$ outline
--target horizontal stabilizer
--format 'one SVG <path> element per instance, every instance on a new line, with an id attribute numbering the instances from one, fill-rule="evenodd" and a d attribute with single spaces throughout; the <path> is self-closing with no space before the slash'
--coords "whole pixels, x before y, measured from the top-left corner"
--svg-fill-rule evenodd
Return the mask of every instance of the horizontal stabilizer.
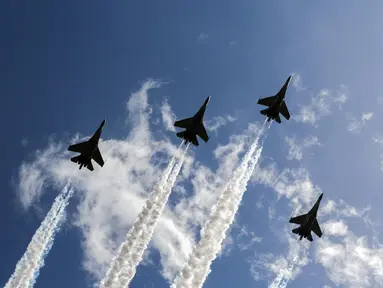
<path id="1" fill-rule="evenodd" d="M 267 116 L 267 113 L 269 109 L 268 108 L 263 110 L 262 110 L 259 112 L 263 115 Z"/>
<path id="2" fill-rule="evenodd" d="M 80 155 L 78 156 L 72 157 L 70 160 L 75 163 L 78 163 L 80 159 Z"/>
<path id="3" fill-rule="evenodd" d="M 182 138 L 184 138 L 185 134 L 185 131 L 181 131 L 183 132 L 179 132 L 175 135 L 177 135 L 177 137 Z"/>
<path id="4" fill-rule="evenodd" d="M 291 231 L 295 234 L 299 234 L 300 230 L 300 227 L 294 229 Z"/>
<path id="5" fill-rule="evenodd" d="M 93 171 L 94 170 L 91 160 L 87 166 L 87 168 L 91 171 Z"/>

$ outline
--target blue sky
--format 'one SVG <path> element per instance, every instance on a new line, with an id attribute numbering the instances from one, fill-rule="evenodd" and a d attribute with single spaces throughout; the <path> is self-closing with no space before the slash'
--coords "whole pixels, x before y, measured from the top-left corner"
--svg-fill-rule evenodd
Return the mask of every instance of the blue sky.
<path id="1" fill-rule="evenodd" d="M 130 287 L 168 287 L 185 260 L 223 186 L 251 139 L 250 127 L 258 127 L 264 122 L 256 99 L 275 94 L 290 74 L 295 75 L 285 98 L 293 119 L 278 125 L 274 123 L 268 133 L 260 163 L 253 175 L 221 255 L 214 262 L 204 287 L 267 287 L 280 276 L 292 287 L 380 287 L 383 280 L 382 270 L 383 256 L 380 220 L 381 216 L 383 155 L 382 108 L 383 75 L 380 2 L 336 1 L 307 2 L 265 1 L 225 1 L 164 2 L 148 1 L 92 1 L 56 3 L 46 2 L 38 4 L 4 1 L 0 5 L 0 34 L 3 40 L 0 46 L 0 94 L 3 100 L 0 116 L 3 128 L 1 179 L 3 188 L 0 204 L 0 224 L 3 231 L 0 244 L 2 258 L 1 283 L 6 283 L 34 233 L 49 210 L 66 177 L 73 183 L 75 194 L 68 207 L 68 218 L 59 234 L 36 283 L 35 287 L 90 287 L 102 277 L 114 252 L 129 229 L 174 149 L 180 144 L 168 119 L 189 117 L 198 109 L 208 95 L 212 97 L 204 119 L 210 135 L 210 141 L 190 150 L 183 169 L 165 212 L 157 228 L 150 248 Z M 105 117 L 107 121 L 99 148 L 107 161 L 103 168 L 96 167 L 93 173 L 78 169 L 69 159 L 71 154 L 64 152 L 74 138 L 90 136 Z M 320 192 L 324 193 L 319 221 L 326 235 L 310 244 L 297 241 L 288 220 L 291 215 L 308 209 Z"/>

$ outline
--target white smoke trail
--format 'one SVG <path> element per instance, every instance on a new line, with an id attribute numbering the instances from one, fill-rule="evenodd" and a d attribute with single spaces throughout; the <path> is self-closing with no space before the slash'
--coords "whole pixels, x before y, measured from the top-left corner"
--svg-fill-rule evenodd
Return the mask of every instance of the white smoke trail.
<path id="1" fill-rule="evenodd" d="M 187 143 L 183 154 L 175 166 L 175 157 L 172 158 L 162 177 L 155 187 L 152 193 L 147 201 L 136 222 L 126 236 L 126 241 L 121 244 L 118 253 L 113 260 L 109 269 L 105 277 L 100 283 L 100 287 L 126 287 L 134 277 L 137 267 L 141 261 L 144 253 L 152 237 L 156 224 L 164 209 L 171 192 L 172 188 L 181 169 L 185 155 L 189 146 Z"/>
<path id="2" fill-rule="evenodd" d="M 293 270 L 298 259 L 298 256 L 295 256 L 287 269 L 287 271 L 281 271 L 270 285 L 269 288 L 286 288 L 288 283 L 291 278 L 291 273 Z"/>
<path id="3" fill-rule="evenodd" d="M 15 271 L 6 284 L 4 288 L 11 288 L 20 287 L 24 288 L 29 287 L 33 287 L 39 274 L 40 269 L 44 266 L 44 259 L 48 254 L 53 244 L 56 233 L 58 232 L 66 216 L 65 209 L 69 202 L 69 201 L 73 194 L 73 190 L 71 187 L 68 192 L 69 183 L 67 184 L 56 198 L 49 212 L 35 233 L 23 256 L 16 265 Z"/>
<path id="4" fill-rule="evenodd" d="M 257 150 L 258 142 L 266 124 L 266 119 L 256 138 L 244 156 L 240 164 L 234 172 L 233 178 L 219 198 L 218 203 L 212 208 L 211 217 L 205 225 L 201 232 L 201 239 L 194 249 L 187 263 L 177 277 L 172 285 L 172 288 L 183 288 L 190 287 L 197 288 L 201 287 L 205 281 L 207 276 L 210 272 L 210 268 L 211 264 L 217 256 L 222 247 L 222 243 L 226 236 L 226 232 L 229 228 L 233 221 L 240 204 L 243 194 L 246 190 L 247 183 L 251 176 L 257 163 L 262 151 L 262 146 Z"/>

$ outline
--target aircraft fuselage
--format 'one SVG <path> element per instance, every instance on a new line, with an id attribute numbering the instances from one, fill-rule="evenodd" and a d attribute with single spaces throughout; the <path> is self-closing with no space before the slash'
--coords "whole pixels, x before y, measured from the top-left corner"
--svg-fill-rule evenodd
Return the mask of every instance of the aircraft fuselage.
<path id="1" fill-rule="evenodd" d="M 266 115 L 268 116 L 268 120 L 269 122 L 272 118 L 273 120 L 277 117 L 278 117 L 280 109 L 282 102 L 284 99 L 284 95 L 278 95 L 278 97 L 274 104 L 270 107 L 269 107 Z"/>
<path id="2" fill-rule="evenodd" d="M 192 142 L 197 136 L 199 129 L 200 125 L 202 125 L 203 121 L 204 113 L 205 115 L 206 108 L 210 100 L 209 96 L 205 101 L 204 103 L 197 112 L 192 118 L 193 120 L 191 127 L 187 128 L 184 133 L 184 142 L 185 146 L 188 142 Z"/>

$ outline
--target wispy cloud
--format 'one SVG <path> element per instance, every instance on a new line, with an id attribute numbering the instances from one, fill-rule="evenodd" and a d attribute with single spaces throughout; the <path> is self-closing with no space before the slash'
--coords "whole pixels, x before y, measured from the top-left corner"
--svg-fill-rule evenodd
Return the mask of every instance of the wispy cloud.
<path id="1" fill-rule="evenodd" d="M 291 82 L 293 87 L 294 87 L 297 92 L 300 92 L 306 90 L 306 87 L 303 86 L 302 78 L 300 74 L 295 72 L 290 74 L 293 76 L 292 77 L 292 82 Z"/>
<path id="2" fill-rule="evenodd" d="M 370 219 L 369 212 L 371 207 L 361 208 L 354 207 L 341 200 L 336 201 L 329 199 L 325 199 L 318 212 L 318 219 L 323 231 L 322 239 L 314 239 L 315 245 L 316 262 L 322 265 L 331 281 L 336 285 L 342 285 L 346 287 L 379 287 L 383 276 L 382 270 L 383 266 L 383 246 L 374 237 L 371 245 L 367 236 L 359 236 L 346 224 L 349 218 L 354 222 L 359 220 L 375 233 L 375 225 Z M 292 237 L 291 228 L 286 217 L 282 218 L 273 218 L 276 236 L 288 247 L 288 251 L 278 256 L 266 252 L 256 256 L 250 263 L 253 277 L 258 280 L 267 279 L 271 280 L 271 287 L 286 287 L 286 283 L 296 277 L 304 266 L 309 264 L 308 252 L 309 242 L 297 241 L 296 237 Z M 306 169 L 284 169 L 280 174 L 274 162 L 273 162 L 257 169 L 253 176 L 253 180 L 273 188 L 279 197 L 285 197 L 294 214 L 306 213 L 314 201 L 313 197 L 319 195 L 320 190 L 312 184 Z M 309 204 L 306 199 L 311 199 Z M 298 259 L 297 263 L 293 259 Z"/>
<path id="3" fill-rule="evenodd" d="M 205 120 L 204 122 L 207 130 L 213 132 L 217 133 L 218 129 L 228 124 L 228 123 L 236 121 L 236 118 L 233 117 L 229 115 L 228 115 L 224 117 L 222 116 L 218 116 L 211 119 Z"/>
<path id="4" fill-rule="evenodd" d="M 380 134 L 377 135 L 372 138 L 374 142 L 378 144 L 383 148 L 383 136 Z M 380 156 L 380 168 L 382 172 L 383 170 L 383 153 L 381 153 Z"/>
<path id="5" fill-rule="evenodd" d="M 69 180 L 80 196 L 74 223 L 81 231 L 83 236 L 82 246 L 84 253 L 83 266 L 96 281 L 104 275 L 110 261 L 115 254 L 118 247 L 142 208 L 144 203 L 166 164 L 176 152 L 178 144 L 174 145 L 168 140 L 157 140 L 150 131 L 151 107 L 149 103 L 149 95 L 150 91 L 161 87 L 161 81 L 149 80 L 144 82 L 139 90 L 131 94 L 127 102 L 127 122 L 131 127 L 130 133 L 122 140 L 100 140 L 100 149 L 106 161 L 103 169 L 96 166 L 93 172 L 75 169 L 69 159 L 71 154 L 66 151 L 67 143 L 51 141 L 47 148 L 37 151 L 35 159 L 31 162 L 25 162 L 20 166 L 18 196 L 26 210 L 39 200 L 46 186 L 60 187 Z M 175 205 L 167 205 L 153 235 L 152 246 L 160 252 L 161 273 L 167 279 L 171 280 L 186 261 L 197 238 L 196 229 L 205 223 L 211 208 L 216 203 L 219 192 L 223 190 L 245 146 L 254 134 L 254 125 L 249 125 L 249 128 L 237 135 L 232 135 L 226 144 L 218 146 L 213 152 L 218 165 L 214 171 L 194 160 L 192 150 L 185 158 L 184 167 L 173 191 L 185 191 L 183 184 L 186 179 L 192 186 Z M 165 105 L 164 114 L 166 119 L 168 115 L 172 115 L 171 108 Z M 170 122 L 163 119 L 165 129 Z M 149 260 L 144 263 L 150 264 Z"/>
<path id="6" fill-rule="evenodd" d="M 165 98 L 161 107 L 161 111 L 162 121 L 164 125 L 165 128 L 170 131 L 175 132 L 176 130 L 174 126 L 174 123 L 176 119 L 176 115 L 172 112 L 171 107 L 168 102 L 167 98 Z"/>
<path id="7" fill-rule="evenodd" d="M 21 145 L 25 147 L 28 145 L 28 139 L 27 138 L 23 138 L 21 142 Z"/>
<path id="8" fill-rule="evenodd" d="M 361 130 L 369 120 L 371 120 L 373 116 L 373 112 L 366 112 L 368 113 L 363 113 L 360 118 L 360 119 L 353 118 L 348 125 L 347 129 L 348 131 L 353 133 L 357 133 L 361 132 Z"/>
<path id="9" fill-rule="evenodd" d="M 367 237 L 363 236 L 359 237 L 355 235 L 344 226 L 341 235 L 338 232 L 336 236 L 343 236 L 336 240 L 325 236 L 322 240 L 317 242 L 316 259 L 324 267 L 329 278 L 337 285 L 354 288 L 358 287 L 362 288 L 367 287 L 380 287 L 383 280 L 383 250 L 381 245 L 372 245 L 368 243 Z"/>
<path id="10" fill-rule="evenodd" d="M 198 41 L 202 42 L 208 39 L 208 34 L 207 34 L 203 32 L 201 32 L 197 38 Z"/>
<path id="11" fill-rule="evenodd" d="M 248 250 L 252 248 L 255 243 L 259 243 L 262 241 L 262 237 L 257 236 L 255 232 L 251 231 L 250 232 L 246 226 L 242 226 L 237 236 L 237 243 L 238 241 L 237 247 L 242 251 Z"/>
<path id="12" fill-rule="evenodd" d="M 337 89 L 333 90 L 323 89 L 318 93 L 315 96 L 311 97 L 311 102 L 306 105 L 302 105 L 298 114 L 294 118 L 297 122 L 308 123 L 315 126 L 318 120 L 325 116 L 330 115 L 334 106 L 340 109 L 347 99 L 347 87 L 341 84 Z"/>
<path id="13" fill-rule="evenodd" d="M 301 160 L 303 157 L 303 150 L 307 149 L 314 146 L 321 146 L 321 144 L 316 136 L 309 136 L 303 139 L 304 140 L 297 141 L 296 136 L 288 137 L 287 135 L 284 140 L 287 144 L 289 149 L 287 159 L 291 160 L 295 159 L 296 160 Z"/>

